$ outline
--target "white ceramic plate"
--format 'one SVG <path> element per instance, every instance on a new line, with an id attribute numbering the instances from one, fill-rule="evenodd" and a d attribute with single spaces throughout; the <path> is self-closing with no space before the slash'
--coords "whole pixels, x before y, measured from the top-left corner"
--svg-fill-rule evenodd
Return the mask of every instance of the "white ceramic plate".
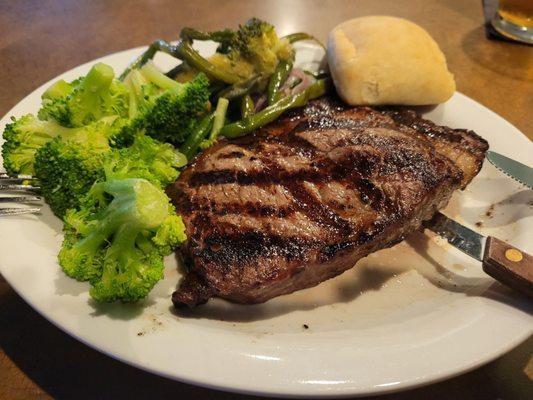
<path id="1" fill-rule="evenodd" d="M 0 220 L 0 271 L 16 291 L 43 316 L 77 339 L 119 360 L 157 374 L 189 383 L 225 390 L 277 396 L 348 396 L 394 391 L 424 384 L 456 375 L 494 359 L 526 339 L 533 331 L 531 305 L 484 275 L 479 264 L 429 234 L 417 234 L 393 248 L 376 253 L 363 260 L 353 269 L 319 286 L 275 299 L 262 305 L 238 306 L 217 299 L 196 310 L 176 315 L 169 298 L 180 278 L 174 258 L 169 257 L 164 280 L 157 285 L 146 301 L 136 305 L 97 305 L 88 298 L 88 285 L 67 278 L 56 263 L 56 256 L 62 239 L 60 222 L 46 206 L 41 216 L 10 217 Z M 445 213 L 484 233 L 495 235 L 532 253 L 533 193 L 516 184 L 487 163 L 465 192 L 456 193 Z M 532 164 L 533 147 L 529 140 L 505 120 L 464 95 L 456 93 L 451 100 L 427 113 L 427 117 L 440 124 L 472 129 L 487 139 L 493 149 L 527 164 Z M 0 122 L 2 130 L 9 117 L 37 111 L 42 93 L 49 82 L 19 102 Z M 99 59 L 121 71 L 142 49 L 132 49 Z M 323 56 L 314 46 L 302 45 L 298 57 L 300 63 L 316 64 Z M 70 80 L 87 72 L 93 61 L 57 77 Z M 173 67 L 171 59 L 161 56 L 155 61 L 163 67 Z M 202 53 L 213 52 L 213 46 L 199 43 Z"/>

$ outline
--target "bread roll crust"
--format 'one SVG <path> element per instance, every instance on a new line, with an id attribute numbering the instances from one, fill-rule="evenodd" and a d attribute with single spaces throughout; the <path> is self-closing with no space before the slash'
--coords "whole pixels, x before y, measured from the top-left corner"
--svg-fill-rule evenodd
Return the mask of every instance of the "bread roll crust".
<path id="1" fill-rule="evenodd" d="M 421 27 L 405 19 L 386 16 L 371 16 L 353 19 L 345 22 L 333 29 L 328 38 L 327 55 L 330 68 L 338 93 L 345 102 L 352 105 L 384 105 L 388 104 L 421 105 L 442 103 L 450 98 L 456 89 L 453 75 L 448 71 L 444 55 L 430 35 Z"/>

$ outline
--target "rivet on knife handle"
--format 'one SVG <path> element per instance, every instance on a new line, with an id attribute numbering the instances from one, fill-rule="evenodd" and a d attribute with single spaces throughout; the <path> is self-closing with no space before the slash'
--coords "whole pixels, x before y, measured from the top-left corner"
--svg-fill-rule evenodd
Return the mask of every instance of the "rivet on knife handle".
<path id="1" fill-rule="evenodd" d="M 533 256 L 514 248 L 508 244 L 494 237 L 488 237 L 486 244 L 482 263 L 483 269 L 486 273 L 502 283 L 527 295 L 533 299 Z"/>

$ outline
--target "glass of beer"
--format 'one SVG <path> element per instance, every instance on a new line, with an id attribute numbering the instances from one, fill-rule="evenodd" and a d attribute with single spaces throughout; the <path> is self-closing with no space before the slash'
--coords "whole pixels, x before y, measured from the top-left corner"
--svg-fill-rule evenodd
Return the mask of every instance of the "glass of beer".
<path id="1" fill-rule="evenodd" d="M 526 43 L 533 44 L 533 0 L 499 0 L 498 9 L 491 22 L 494 28 L 500 33 L 505 36 L 515 40 L 521 41 Z"/>

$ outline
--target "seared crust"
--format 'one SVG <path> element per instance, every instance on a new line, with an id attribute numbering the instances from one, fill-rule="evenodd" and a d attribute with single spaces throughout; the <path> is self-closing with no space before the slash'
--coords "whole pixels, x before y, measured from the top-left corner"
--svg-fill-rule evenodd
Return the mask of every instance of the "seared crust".
<path id="1" fill-rule="evenodd" d="M 463 172 L 462 189 L 466 186 L 480 170 L 487 150 L 489 146 L 487 141 L 471 130 L 459 129 L 452 129 L 448 127 L 436 125 L 431 121 L 420 118 L 413 110 L 405 109 L 392 109 L 384 112 L 393 118 L 394 120 L 401 128 L 408 127 L 423 135 L 432 142 L 438 152 L 444 155 L 454 162 Z"/>
<path id="2" fill-rule="evenodd" d="M 315 285 L 350 268 L 361 258 L 379 249 L 392 246 L 402 240 L 447 203 L 454 190 L 465 186 L 480 169 L 487 143 L 472 132 L 440 127 L 405 110 L 377 110 L 366 107 L 347 109 L 335 99 L 321 99 L 250 136 L 229 142 L 224 140 L 201 154 L 168 191 L 186 225 L 188 239 L 183 250 L 191 271 L 173 296 L 175 306 L 203 304 L 212 295 L 243 303 L 259 303 L 279 295 Z"/>

